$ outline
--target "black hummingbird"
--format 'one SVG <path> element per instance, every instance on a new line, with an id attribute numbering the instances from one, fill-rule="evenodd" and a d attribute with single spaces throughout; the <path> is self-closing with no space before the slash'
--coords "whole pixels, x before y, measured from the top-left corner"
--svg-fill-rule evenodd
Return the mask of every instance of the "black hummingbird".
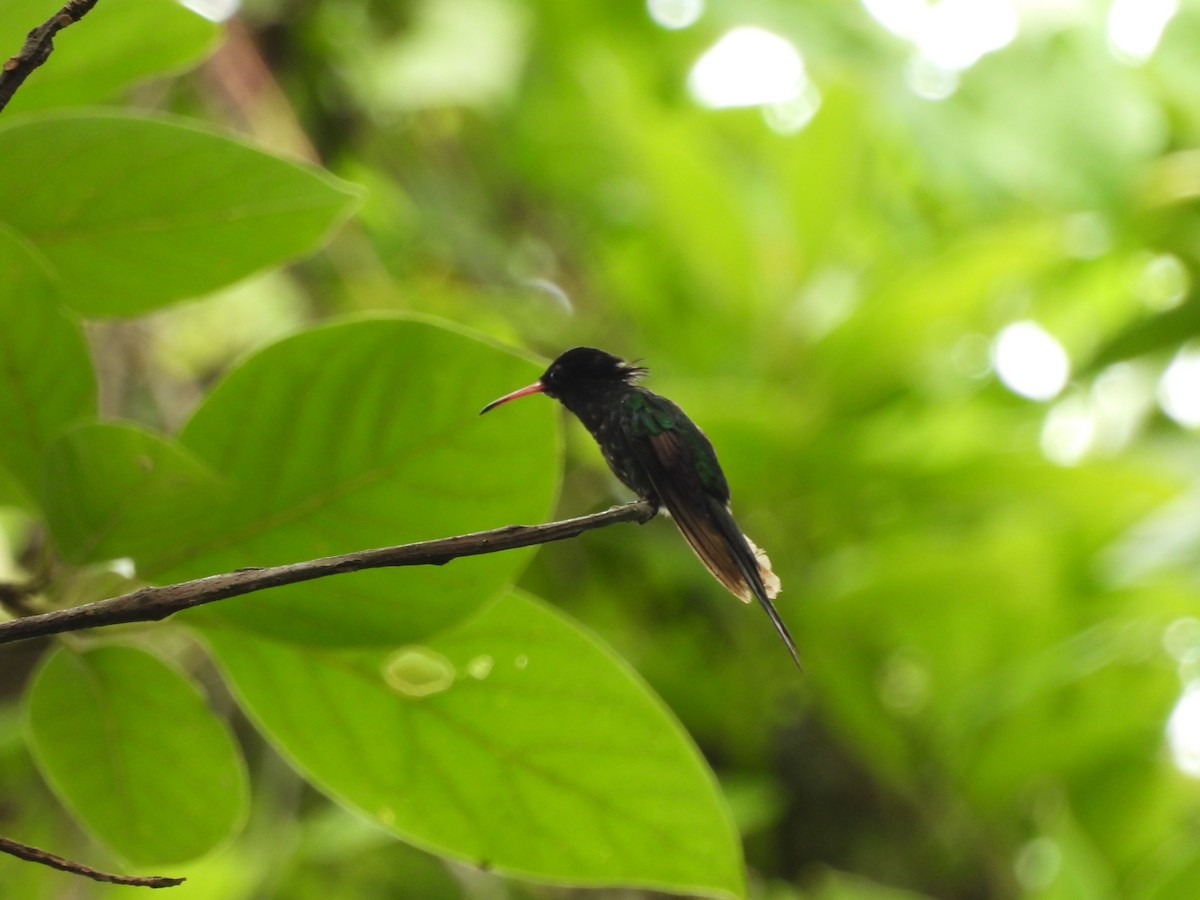
<path id="1" fill-rule="evenodd" d="M 795 642 L 771 601 L 781 587 L 766 555 L 741 532 L 730 511 L 730 491 L 711 442 L 675 403 L 636 384 L 647 370 L 594 347 L 576 347 L 559 355 L 536 382 L 485 405 L 480 415 L 508 401 L 539 392 L 559 401 L 582 422 L 596 440 L 607 463 L 620 480 L 644 500 L 668 511 L 696 555 L 723 586 L 744 602 L 757 599 L 771 619 L 797 665 L 802 668 Z"/>

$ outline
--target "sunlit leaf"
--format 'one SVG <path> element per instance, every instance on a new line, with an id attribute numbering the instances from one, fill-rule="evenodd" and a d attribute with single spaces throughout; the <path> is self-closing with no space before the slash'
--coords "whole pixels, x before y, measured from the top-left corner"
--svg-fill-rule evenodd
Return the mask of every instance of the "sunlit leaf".
<path id="1" fill-rule="evenodd" d="M 319 788 L 416 845 L 471 863 L 530 878 L 575 884 L 637 885 L 691 894 L 740 897 L 744 892 L 739 843 L 710 772 L 684 731 L 640 681 L 604 647 L 565 618 L 526 596 L 508 595 L 454 631 L 419 646 L 351 652 L 289 646 L 211 626 L 204 631 L 242 705 L 283 754 Z"/>
<path id="2" fill-rule="evenodd" d="M 533 380 L 542 367 L 472 337 L 426 322 L 396 319 L 371 319 L 341 323 L 305 332 L 262 350 L 218 385 L 183 430 L 180 440 L 187 450 L 230 481 L 230 503 L 178 533 L 176 545 L 144 560 L 143 572 L 159 581 L 175 581 L 244 567 L 276 564 L 546 519 L 556 494 L 559 472 L 556 410 L 548 402 L 514 405 L 511 415 L 480 418 L 477 411 L 491 398 Z M 320 643 L 383 644 L 419 639 L 465 616 L 510 583 L 533 553 L 532 549 L 460 560 L 444 566 L 369 571 L 293 586 L 219 604 L 207 613 L 275 637 Z"/>
<path id="3" fill-rule="evenodd" d="M 0 177 L 0 221 L 27 240 L 46 261 L 63 300 L 85 314 L 105 316 L 134 314 L 226 286 L 262 269 L 293 259 L 316 248 L 355 205 L 354 188 L 319 170 L 267 154 L 234 139 L 176 120 L 115 113 L 87 112 L 16 118 L 0 125 L 0 142 L 5 148 L 6 174 Z"/>

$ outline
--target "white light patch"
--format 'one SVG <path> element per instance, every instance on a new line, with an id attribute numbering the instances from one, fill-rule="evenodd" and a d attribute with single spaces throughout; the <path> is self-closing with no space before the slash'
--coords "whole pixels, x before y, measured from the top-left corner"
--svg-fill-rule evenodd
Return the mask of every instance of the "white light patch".
<path id="1" fill-rule="evenodd" d="M 1001 381 L 1013 392 L 1030 399 L 1041 401 L 1049 400 L 1058 395 L 1066 384 L 1069 376 L 1070 366 L 1068 355 L 1060 343 L 1036 323 L 1031 321 L 1019 321 L 1006 326 L 996 337 L 992 350 L 992 363 Z"/>
<path id="2" fill-rule="evenodd" d="M 971 67 L 983 56 L 1006 46 L 1014 40 L 1019 30 L 1019 20 L 1013 0 L 946 0 L 930 5 L 924 0 L 863 0 L 864 7 L 884 28 L 914 44 L 920 55 L 930 66 L 948 73 L 956 73 Z M 947 94 L 933 93 L 931 99 L 940 99 Z M 927 82 L 927 78 L 913 87 Z"/>
<path id="3" fill-rule="evenodd" d="M 700 18 L 704 11 L 704 0 L 647 0 L 647 11 L 654 22 L 664 28 L 675 30 L 686 28 L 693 24 Z"/>
<path id="4" fill-rule="evenodd" d="M 688 77 L 688 86 L 694 98 L 703 105 L 713 108 L 725 108 L 787 103 L 802 95 L 808 80 L 800 53 L 790 42 L 775 34 L 755 27 L 737 27 L 723 36 L 696 61 Z"/>
<path id="5" fill-rule="evenodd" d="M 1166 730 L 1168 742 L 1175 765 L 1182 772 L 1192 777 L 1200 778 L 1200 683 L 1193 682 L 1185 691 L 1169 717 Z"/>
<path id="6" fill-rule="evenodd" d="M 1193 347 L 1180 351 L 1161 376 L 1158 386 L 1158 400 L 1161 407 L 1168 416 L 1180 424 L 1190 428 L 1200 427 L 1200 352 Z"/>
<path id="7" fill-rule="evenodd" d="M 1178 0 L 1113 0 L 1109 13 L 1107 27 L 1108 42 L 1113 55 L 1122 62 L 1132 65 L 1139 65 L 1147 61 L 1156 50 L 1166 26 L 1178 11 Z"/>
<path id="8" fill-rule="evenodd" d="M 182 5 L 209 20 L 218 23 L 223 22 L 233 17 L 241 9 L 241 0 L 180 0 Z"/>
<path id="9" fill-rule="evenodd" d="M 108 561 L 107 566 L 108 570 L 122 578 L 131 580 L 136 577 L 137 573 L 135 561 L 131 558 L 119 558 Z"/>
<path id="10" fill-rule="evenodd" d="M 1016 37 L 1018 29 L 1017 15 L 1010 0 L 943 0 L 928 10 L 916 39 L 920 52 L 936 66 L 951 71 L 961 71 L 971 67 L 983 56 L 1007 46 Z"/>

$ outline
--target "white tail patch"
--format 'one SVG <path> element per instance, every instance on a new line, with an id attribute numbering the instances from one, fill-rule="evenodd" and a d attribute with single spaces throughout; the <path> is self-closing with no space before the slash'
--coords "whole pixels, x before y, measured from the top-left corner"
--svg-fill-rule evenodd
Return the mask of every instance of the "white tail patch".
<path id="1" fill-rule="evenodd" d="M 769 598 L 775 599 L 781 591 L 781 580 L 774 572 L 767 554 L 747 538 L 754 553 L 759 567 L 759 573 Z"/>
<path id="2" fill-rule="evenodd" d="M 767 594 L 768 598 L 773 599 L 777 597 L 781 590 L 781 580 L 774 572 L 767 554 L 760 548 L 747 536 L 743 535 L 754 554 L 758 565 L 759 575 Z M 734 593 L 744 602 L 749 603 L 755 597 L 747 585 L 739 585 L 740 589 Z"/>

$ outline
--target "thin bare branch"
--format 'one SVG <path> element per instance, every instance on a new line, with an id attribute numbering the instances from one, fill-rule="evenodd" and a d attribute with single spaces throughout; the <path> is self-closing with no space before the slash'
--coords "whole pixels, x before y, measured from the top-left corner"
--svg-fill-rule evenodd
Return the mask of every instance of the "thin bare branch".
<path id="1" fill-rule="evenodd" d="M 77 630 L 124 623 L 161 620 L 181 610 L 256 591 L 364 569 L 421 565 L 442 565 L 461 557 L 485 554 L 572 538 L 589 530 L 621 522 L 647 522 L 656 512 L 649 502 L 637 501 L 582 517 L 531 526 L 517 525 L 430 541 L 362 551 L 272 567 L 243 569 L 170 585 L 143 588 L 124 595 L 79 606 L 0 623 L 0 644 Z"/>
<path id="2" fill-rule="evenodd" d="M 96 5 L 99 0 L 68 0 L 58 12 L 44 23 L 30 31 L 19 53 L 5 61 L 0 69 L 0 110 L 4 109 L 17 90 L 31 73 L 48 59 L 53 50 L 53 38 L 64 28 L 78 21 Z"/>
<path id="3" fill-rule="evenodd" d="M 104 872 L 85 865 L 48 852 L 4 837 L 0 837 L 0 851 L 30 862 L 34 862 L 100 882 L 122 885 L 155 888 L 173 887 L 183 883 L 185 879 L 160 876 L 127 876 Z"/>

